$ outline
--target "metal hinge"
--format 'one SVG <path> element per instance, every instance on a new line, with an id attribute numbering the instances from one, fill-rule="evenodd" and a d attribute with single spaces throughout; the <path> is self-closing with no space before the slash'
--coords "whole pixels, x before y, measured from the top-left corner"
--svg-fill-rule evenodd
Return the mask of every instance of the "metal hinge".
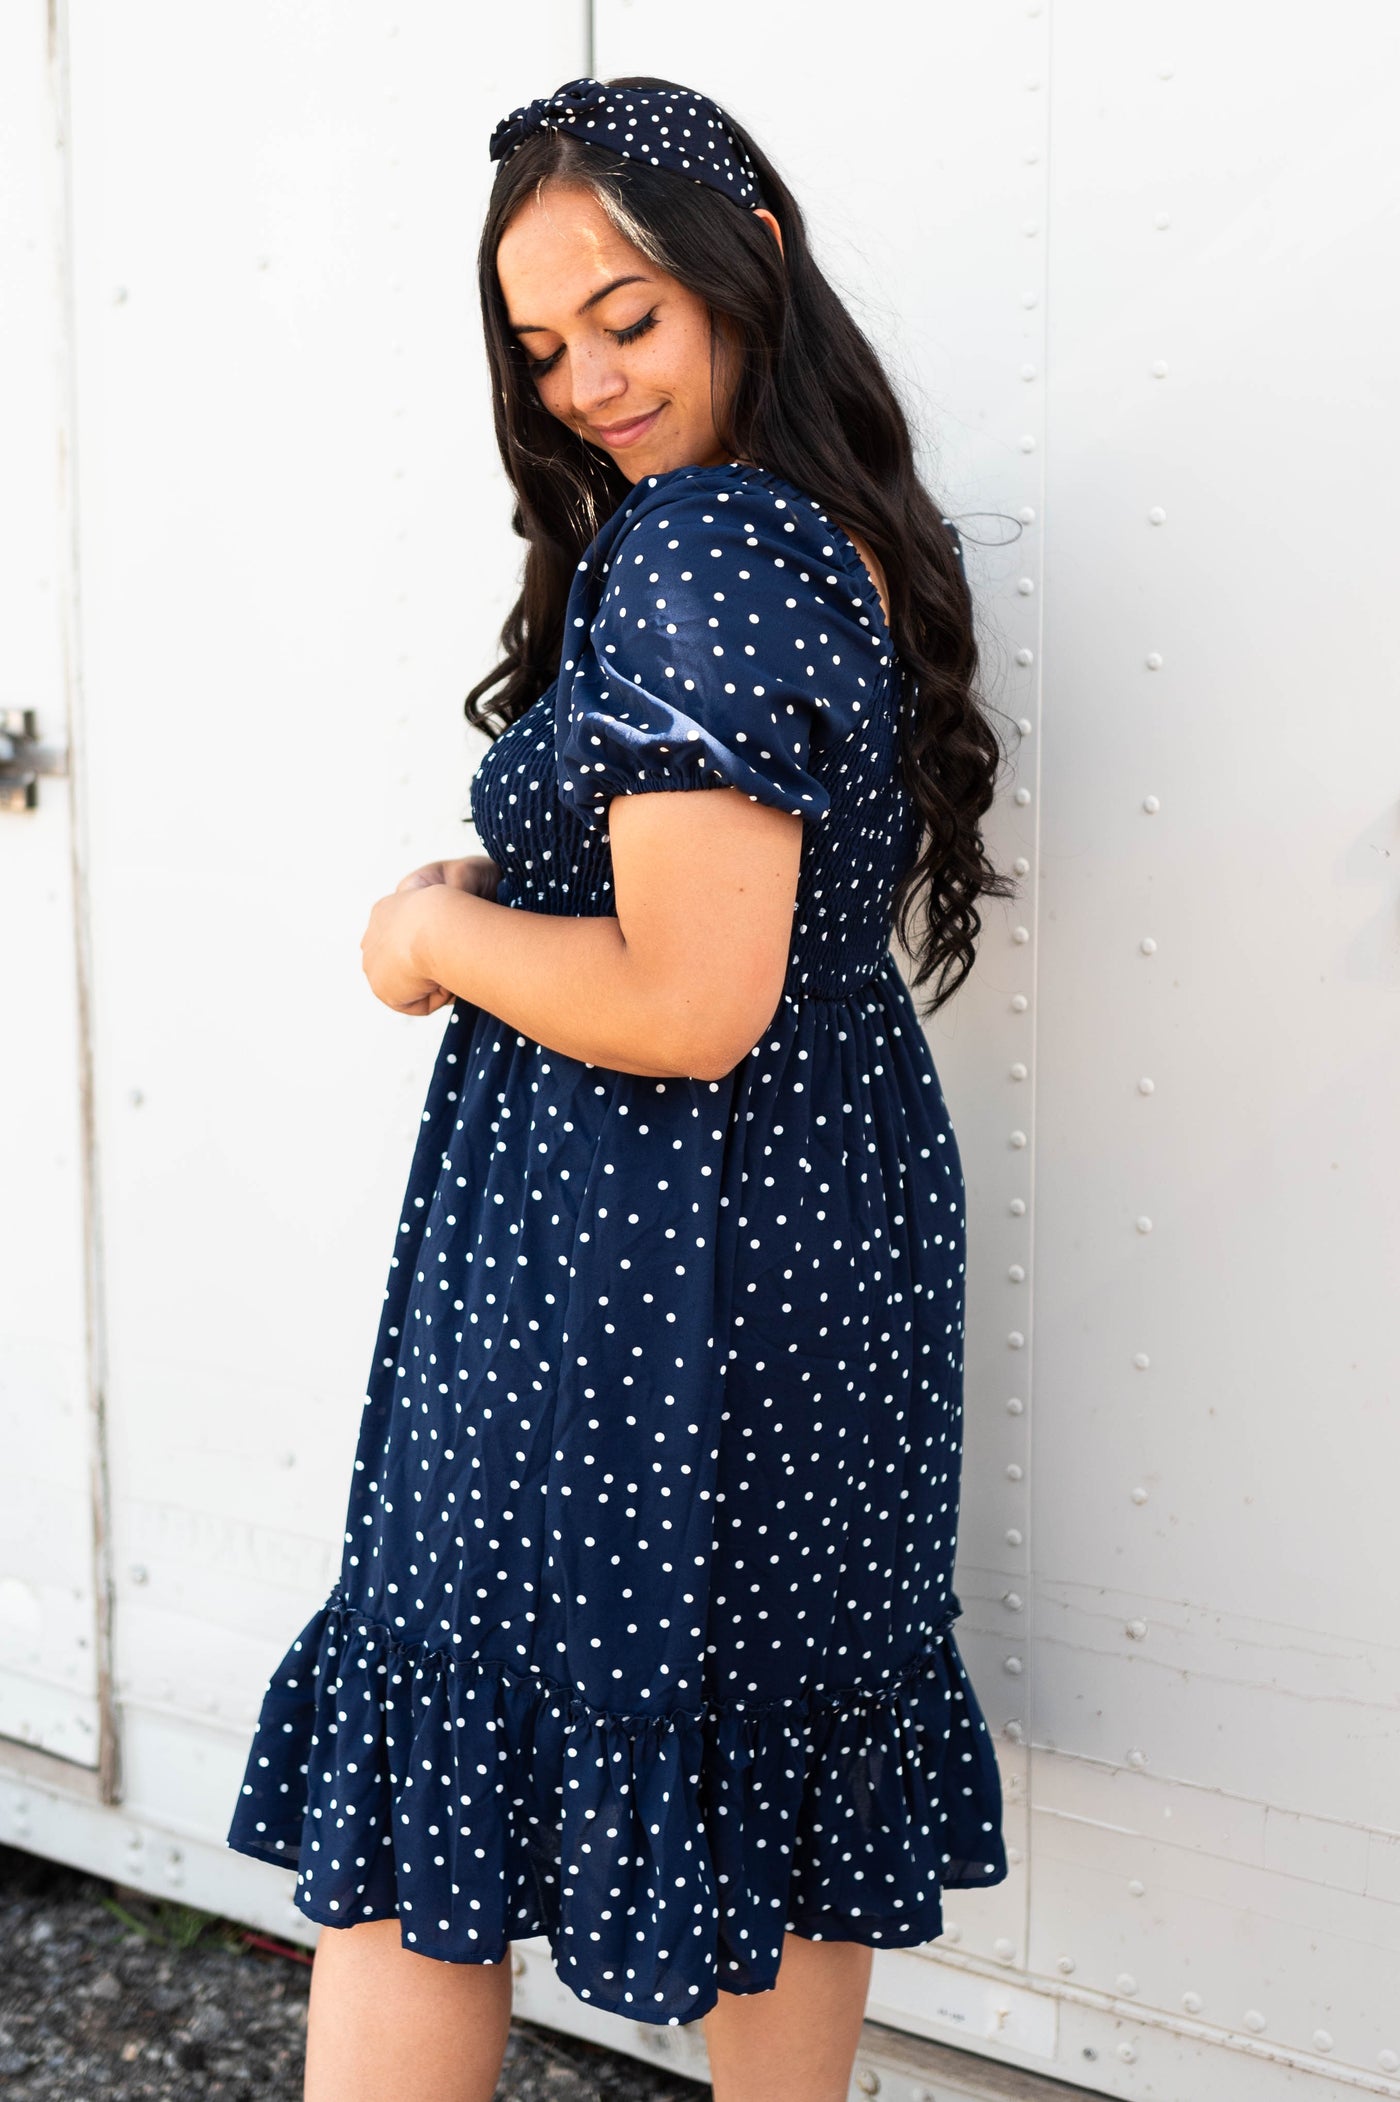
<path id="1" fill-rule="evenodd" d="M 18 812 L 36 808 L 38 800 L 37 777 L 41 774 L 65 776 L 68 771 L 68 755 L 65 749 L 44 746 L 38 742 L 36 712 L 32 709 L 0 709 L 0 812 Z"/>

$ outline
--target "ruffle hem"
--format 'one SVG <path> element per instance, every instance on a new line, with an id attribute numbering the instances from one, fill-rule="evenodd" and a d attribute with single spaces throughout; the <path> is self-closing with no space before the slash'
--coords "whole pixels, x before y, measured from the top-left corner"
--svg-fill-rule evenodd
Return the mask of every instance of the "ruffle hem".
<path id="1" fill-rule="evenodd" d="M 398 1916 L 403 1945 L 444 1961 L 500 1963 L 511 1941 L 547 1934 L 558 1975 L 588 2004 L 649 2024 L 676 2025 L 702 2018 L 723 1991 L 745 1995 L 775 1986 L 785 1932 L 884 1948 L 919 1947 L 942 1933 L 941 1890 L 998 1883 L 1006 1877 L 999 1776 L 991 1740 L 950 1627 L 962 1610 L 954 1594 L 926 1652 L 875 1691 L 812 1689 L 800 1699 L 719 1703 L 667 1715 L 602 1713 L 546 1677 L 402 1638 L 355 1607 L 337 1584 L 288 1650 L 266 1690 L 227 1844 L 298 1872 L 294 1903 L 310 1920 L 334 1926 Z"/>

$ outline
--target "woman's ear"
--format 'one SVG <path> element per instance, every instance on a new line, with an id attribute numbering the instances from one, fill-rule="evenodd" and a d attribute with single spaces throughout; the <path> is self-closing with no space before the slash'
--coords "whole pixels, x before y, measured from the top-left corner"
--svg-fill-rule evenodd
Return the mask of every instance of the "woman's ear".
<path id="1" fill-rule="evenodd" d="M 783 242 L 780 224 L 772 212 L 765 207 L 752 207 L 753 214 L 769 226 L 778 242 L 780 253 L 783 253 Z"/>

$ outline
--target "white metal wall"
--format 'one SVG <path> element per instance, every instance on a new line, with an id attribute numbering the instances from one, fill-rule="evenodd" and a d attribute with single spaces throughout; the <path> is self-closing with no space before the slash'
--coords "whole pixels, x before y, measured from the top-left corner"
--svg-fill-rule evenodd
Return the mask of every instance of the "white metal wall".
<path id="1" fill-rule="evenodd" d="M 109 1696 L 96 1570 L 105 1547 L 95 1377 L 99 1339 L 88 1334 L 89 1281 L 97 1255 L 91 1237 L 85 930 L 75 915 L 75 866 L 83 840 L 67 777 L 40 775 L 34 808 L 0 809 L 0 1523 L 0 1735 L 96 1770 L 102 1746 L 101 1705 Z M 65 143 L 51 86 L 54 62 L 42 6 L 0 20 L 0 706 L 5 716 L 31 711 L 39 744 L 61 757 L 81 719 L 80 657 L 72 548 L 75 486 L 69 320 L 66 296 Z"/>
<path id="2" fill-rule="evenodd" d="M 1396 1376 L 1396 774 L 1397 169 L 1389 146 L 1400 27 L 1380 0 L 1315 11 L 1081 0 L 874 0 L 855 17 L 832 0 L 595 0 L 516 12 L 375 4 L 249 7 L 222 19 L 151 0 L 75 1 L 71 18 L 82 603 L 98 1115 L 122 1805 L 80 1805 L 60 1766 L 0 1743 L 0 1833 L 297 1932 L 288 1879 L 219 1848 L 265 1672 L 330 1582 L 388 1241 L 437 1029 L 375 1007 L 358 973 L 367 905 L 417 861 L 467 849 L 466 780 L 476 756 L 458 711 L 509 600 L 517 557 L 491 441 L 472 269 L 496 117 L 580 71 L 656 73 L 704 87 L 750 124 L 797 187 L 826 265 L 892 363 L 923 433 L 925 468 L 968 539 L 992 699 L 1018 731 L 990 839 L 1023 894 L 988 913 L 977 974 L 930 1030 L 968 1171 L 972 1228 L 959 1636 L 999 1745 L 1014 1873 L 994 1891 L 949 1894 L 947 1933 L 925 1953 L 876 1954 L 874 2019 L 1117 2096 L 1400 2093 L 1400 1682 Z M 588 2015 L 530 1950 L 516 1992 L 521 2009 L 700 2070 L 697 2044 Z M 73 1004 L 28 1007 L 19 1040 L 53 1117 L 76 1127 Z M 0 820 L 6 900 L 52 891 L 58 791 L 41 814 Z M 51 1170 L 44 1203 L 65 1205 L 55 1300 L 28 1303 L 42 1344 L 80 1301 L 82 1234 Z M 63 889 L 56 919 L 25 916 L 26 969 L 72 974 Z M 73 1501 L 90 1459 L 20 1441 L 21 1466 Z M 56 1606 L 34 1646 L 66 1663 L 77 1639 Z M 921 2076 L 873 2054 L 887 2096 L 914 2097 Z M 23 1249 L 28 1187 L 10 1180 L 5 1232 Z M 30 1580 L 25 1546 L 0 1568 L 0 1607 Z"/>

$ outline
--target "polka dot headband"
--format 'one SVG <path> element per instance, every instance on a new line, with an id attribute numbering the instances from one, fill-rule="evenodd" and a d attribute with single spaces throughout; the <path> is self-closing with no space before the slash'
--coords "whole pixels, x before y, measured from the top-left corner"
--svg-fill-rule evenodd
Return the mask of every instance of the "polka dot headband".
<path id="1" fill-rule="evenodd" d="M 670 169 L 721 191 L 745 209 L 763 203 L 754 165 L 730 132 L 728 119 L 715 101 L 686 89 L 612 89 L 593 77 L 581 77 L 515 110 L 497 124 L 490 138 L 490 159 L 503 160 L 528 137 L 545 128 L 566 129 L 585 140 L 621 155 Z"/>

